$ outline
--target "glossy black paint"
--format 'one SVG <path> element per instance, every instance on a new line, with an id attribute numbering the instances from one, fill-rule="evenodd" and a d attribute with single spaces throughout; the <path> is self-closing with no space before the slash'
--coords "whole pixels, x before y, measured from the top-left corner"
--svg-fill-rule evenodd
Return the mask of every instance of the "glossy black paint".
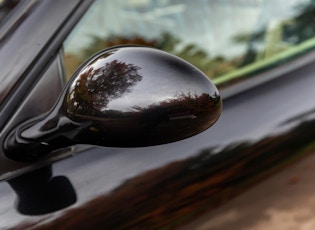
<path id="1" fill-rule="evenodd" d="M 130 47 L 126 46 L 107 49 L 93 57 L 76 72 L 67 86 L 53 110 L 47 115 L 26 122 L 12 132 L 5 143 L 5 152 L 9 158 L 19 160 L 30 160 L 54 150 L 76 144 L 89 144 L 110 147 L 139 147 L 162 144 L 180 140 L 197 134 L 212 126 L 221 114 L 221 100 L 217 89 L 203 73 L 188 63 L 174 56 L 160 50 L 144 47 Z"/>
<path id="2" fill-rule="evenodd" d="M 52 168 L 51 166 L 46 166 L 41 168 L 12 179 L 8 180 L 8 182 L 11 187 L 17 195 L 16 208 L 21 214 L 28 215 L 41 215 L 53 212 L 67 207 L 75 203 L 77 199 L 75 192 L 72 185 L 68 178 L 61 176 L 57 176 L 53 177 Z"/>
<path id="3" fill-rule="evenodd" d="M 119 148 L 96 148 L 75 151 L 75 156 L 53 163 L 53 176 L 64 176 L 70 180 L 77 196 L 77 200 L 72 206 L 44 215 L 28 216 L 15 209 L 16 194 L 5 180 L 0 183 L 0 229 L 133 229 L 137 228 L 148 229 L 174 229 L 198 217 L 206 211 L 212 210 L 266 177 L 271 175 L 286 165 L 302 157 L 315 151 L 314 136 L 315 81 L 314 52 L 308 57 L 309 65 L 303 59 L 301 66 L 264 84 L 258 83 L 255 87 L 249 87 L 241 93 L 235 92 L 228 98 L 224 98 L 224 108 L 220 119 L 212 128 L 198 135 L 182 141 L 164 145 L 152 147 L 123 149 Z M 278 70 L 287 65 L 293 66 L 302 59 L 298 59 L 275 68 Z M 24 173 L 34 170 L 31 164 L 26 164 Z M 18 178 L 16 172 L 10 171 L 13 178 Z M 26 197 L 28 200 L 34 202 L 34 196 Z M 30 189 L 25 182 L 23 189 Z M 43 171 L 32 171 L 37 174 Z M 287 202 L 292 202 L 289 196 Z"/>
<path id="4" fill-rule="evenodd" d="M 12 216 L 19 220 L 15 224 L 7 225 L 16 229 L 24 229 L 31 226 L 35 229 L 60 229 L 64 228 L 73 229 L 105 229 L 131 229 L 140 226 L 145 229 L 156 229 L 163 228 L 170 229 L 179 228 L 187 222 L 199 217 L 203 212 L 210 211 L 223 204 L 259 181 L 307 154 L 314 152 L 314 124 L 315 92 L 313 88 L 315 81 L 314 75 L 315 67 L 312 63 L 265 84 L 261 85 L 224 100 L 224 108 L 221 117 L 213 127 L 202 133 L 191 138 L 178 142 L 154 147 L 122 149 L 104 148 L 89 149 L 79 153 L 75 156 L 53 164 L 54 174 L 65 176 L 71 180 L 78 198 L 77 203 L 66 209 L 43 216 L 39 216 L 36 220 L 17 214 L 11 214 L 8 210 L 5 216 Z M 4 193 L 3 197 L 10 197 L 8 193 Z M 3 182 L 0 188 L 4 190 L 5 186 Z M 9 201 L 13 204 L 14 196 Z M 298 91 L 304 93 L 294 94 Z"/>

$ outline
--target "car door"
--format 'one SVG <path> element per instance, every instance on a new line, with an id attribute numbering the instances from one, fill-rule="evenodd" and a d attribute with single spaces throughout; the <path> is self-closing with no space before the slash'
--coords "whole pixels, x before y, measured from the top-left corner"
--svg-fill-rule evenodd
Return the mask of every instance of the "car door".
<path id="1" fill-rule="evenodd" d="M 224 105 L 221 117 L 216 124 L 205 132 L 184 140 L 158 146 L 134 148 L 93 147 L 86 145 L 78 145 L 56 151 L 45 158 L 32 162 L 15 162 L 2 155 L 1 194 L 1 229 L 172 229 L 181 227 L 205 213 L 212 211 L 285 166 L 314 151 L 313 131 L 314 119 L 314 56 L 313 26 L 306 23 L 313 9 L 307 1 L 291 1 L 283 7 L 283 1 L 233 1 L 97 1 L 91 5 L 77 1 L 69 1 L 68 8 L 63 5 L 64 1 L 35 1 L 39 6 L 32 6 L 39 15 L 47 14 L 48 8 L 53 8 L 50 17 L 60 19 L 47 30 L 57 30 L 47 37 L 45 49 L 36 51 L 31 62 L 27 62 L 17 75 L 16 79 L 25 78 L 21 83 L 5 96 L 4 105 L 1 111 L 3 119 L 2 144 L 9 131 L 23 120 L 48 111 L 56 100 L 63 86 L 82 62 L 99 50 L 111 46 L 130 44 L 152 46 L 166 51 L 185 59 L 196 66 L 209 76 L 219 89 Z M 60 9 L 64 9 L 64 14 L 54 15 Z M 9 50 L 14 48 L 4 45 Z M 46 102 L 41 105 L 43 97 Z"/>

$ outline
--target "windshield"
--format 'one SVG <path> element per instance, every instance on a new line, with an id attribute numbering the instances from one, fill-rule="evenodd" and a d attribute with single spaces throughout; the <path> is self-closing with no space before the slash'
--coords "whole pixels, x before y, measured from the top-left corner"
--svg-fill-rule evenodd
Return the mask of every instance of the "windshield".
<path id="1" fill-rule="evenodd" d="M 123 44 L 138 44 L 152 46 L 174 54 L 185 59 L 200 69 L 206 74 L 220 87 L 233 83 L 235 79 L 245 78 L 282 64 L 314 48 L 315 25 L 314 21 L 315 9 L 315 0 L 175 0 L 131 0 L 127 1 L 123 0 L 112 1 L 108 0 L 98 0 L 93 6 L 71 34 L 65 44 L 65 57 L 67 74 L 71 75 L 78 65 L 94 53 L 106 47 Z"/>

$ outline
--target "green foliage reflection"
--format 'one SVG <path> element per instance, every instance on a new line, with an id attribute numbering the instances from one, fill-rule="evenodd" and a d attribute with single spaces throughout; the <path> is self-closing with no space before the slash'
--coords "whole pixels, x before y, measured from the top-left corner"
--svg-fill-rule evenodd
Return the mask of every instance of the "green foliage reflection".
<path id="1" fill-rule="evenodd" d="M 114 33 L 110 31 L 105 36 L 95 35 L 91 35 L 93 41 L 86 48 L 75 54 L 71 53 L 66 53 L 65 58 L 67 75 L 71 76 L 77 66 L 93 54 L 102 49 L 112 46 L 128 44 L 143 45 L 157 48 L 171 53 L 184 59 L 197 67 L 213 80 L 216 85 L 220 87 L 232 84 L 246 78 L 254 76 L 268 69 L 275 67 L 292 60 L 297 57 L 313 49 L 315 45 L 313 43 L 305 45 L 305 42 L 312 41 L 315 34 L 315 24 L 313 23 L 315 12 L 315 0 L 311 0 L 296 5 L 289 16 L 281 17 L 278 19 L 273 15 L 269 15 L 265 10 L 262 3 L 254 9 L 260 12 L 267 20 L 259 27 L 255 27 L 246 32 L 237 30 L 232 37 L 228 37 L 224 38 L 228 43 L 244 49 L 236 54 L 228 56 L 228 52 L 226 47 L 221 48 L 225 51 L 220 54 L 216 54 L 210 50 L 208 46 L 201 47 L 197 40 L 187 43 L 187 38 L 181 37 L 174 32 L 166 29 L 162 32 L 154 37 L 146 36 L 151 31 L 135 31 L 128 34 L 120 33 Z M 210 27 L 209 30 L 205 30 L 205 34 L 199 34 L 202 37 L 209 33 L 214 39 L 220 39 L 212 35 L 213 32 Z M 246 20 L 257 20 L 257 24 L 261 24 L 258 18 L 246 18 Z M 225 19 L 229 25 L 234 26 L 229 17 Z M 181 23 L 181 19 L 172 19 L 174 23 Z M 196 20 L 192 11 L 191 16 L 191 20 Z M 152 32 L 159 28 L 152 26 Z M 137 12 L 138 8 L 128 10 Z M 197 21 L 194 25 L 199 26 Z M 187 30 L 192 29 L 187 26 Z"/>

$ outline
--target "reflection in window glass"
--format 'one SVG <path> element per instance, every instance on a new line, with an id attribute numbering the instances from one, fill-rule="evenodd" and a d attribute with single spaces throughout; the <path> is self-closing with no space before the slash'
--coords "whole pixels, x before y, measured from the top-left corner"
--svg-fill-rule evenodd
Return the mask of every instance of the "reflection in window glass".
<path id="1" fill-rule="evenodd" d="M 184 0 L 118 0 L 114 1 L 108 0 L 98 0 L 90 9 L 66 41 L 65 46 L 66 71 L 70 76 L 80 63 L 99 50 L 111 46 L 125 44 L 138 44 L 152 46 L 174 54 L 185 59 L 206 73 L 216 84 L 220 86 L 241 78 L 251 76 L 269 68 L 273 67 L 304 53 L 314 47 L 315 23 L 313 23 L 315 16 L 315 0 Z"/>

